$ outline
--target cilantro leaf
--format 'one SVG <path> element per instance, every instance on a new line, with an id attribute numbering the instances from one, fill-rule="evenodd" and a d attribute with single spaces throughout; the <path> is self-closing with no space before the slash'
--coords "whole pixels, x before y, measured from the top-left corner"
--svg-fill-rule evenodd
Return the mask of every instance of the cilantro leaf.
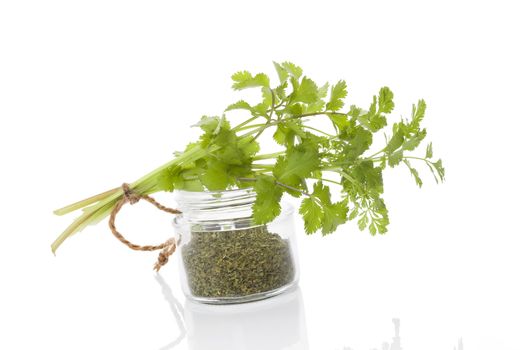
<path id="1" fill-rule="evenodd" d="M 414 178 L 415 181 L 418 186 L 418 187 L 422 187 L 422 181 L 416 169 L 411 166 L 410 162 L 406 159 L 403 160 L 403 161 L 408 168 L 410 172 Z"/>
<path id="2" fill-rule="evenodd" d="M 327 110 L 337 111 L 344 107 L 344 103 L 343 99 L 347 96 L 347 86 L 345 80 L 340 80 L 336 85 L 332 86 L 330 100 L 326 105 Z"/>
<path id="3" fill-rule="evenodd" d="M 264 73 L 260 73 L 253 76 L 247 71 L 240 71 L 234 74 L 231 77 L 234 82 L 232 86 L 233 90 L 242 90 L 247 88 L 258 87 L 269 87 L 270 83 L 268 76 Z"/>
<path id="4" fill-rule="evenodd" d="M 380 89 L 378 102 L 379 104 L 379 110 L 380 112 L 389 113 L 392 111 L 395 105 L 393 101 L 393 93 L 388 87 L 384 87 Z"/>
<path id="5" fill-rule="evenodd" d="M 323 210 L 319 202 L 312 197 L 305 197 L 302 201 L 299 209 L 299 213 L 302 214 L 304 222 L 304 228 L 307 234 L 311 234 L 316 232 L 321 228 L 323 219 Z"/>
<path id="6" fill-rule="evenodd" d="M 319 161 L 317 151 L 310 147 L 296 146 L 289 151 L 287 155 L 278 157 L 273 170 L 273 175 L 282 183 L 292 186 L 300 186 L 302 179 L 307 177 L 318 167 Z"/>
<path id="7" fill-rule="evenodd" d="M 253 219 L 256 224 L 261 224 L 269 222 L 277 217 L 281 211 L 280 202 L 283 192 L 282 187 L 276 186 L 275 181 L 272 177 L 265 175 L 259 175 L 256 179 L 254 189 L 257 194 L 257 197 L 253 205 Z"/>
<path id="8" fill-rule="evenodd" d="M 296 79 L 298 79 L 302 76 L 303 72 L 302 68 L 290 62 L 286 61 L 282 63 L 282 67 L 287 71 L 289 75 Z"/>
<path id="9" fill-rule="evenodd" d="M 294 101 L 308 103 L 306 104 L 315 103 L 319 99 L 318 94 L 318 90 L 317 86 L 314 81 L 306 77 L 304 77 L 301 81 L 300 85 L 296 88 L 294 92 L 295 94 Z"/>
<path id="10" fill-rule="evenodd" d="M 226 189 L 229 184 L 233 183 L 231 178 L 227 171 L 227 165 L 220 161 L 214 159 L 210 159 L 207 163 L 205 171 L 199 176 L 199 178 L 203 185 L 208 189 L 213 191 L 218 190 L 222 190 Z"/>
<path id="11" fill-rule="evenodd" d="M 247 110 L 253 112 L 253 108 L 250 104 L 243 100 L 241 100 L 233 104 L 231 104 L 224 110 L 227 111 L 242 109 Z"/>
<path id="12" fill-rule="evenodd" d="M 433 157 L 433 152 L 432 145 L 431 141 L 427 146 L 426 151 L 425 158 L 429 159 Z"/>

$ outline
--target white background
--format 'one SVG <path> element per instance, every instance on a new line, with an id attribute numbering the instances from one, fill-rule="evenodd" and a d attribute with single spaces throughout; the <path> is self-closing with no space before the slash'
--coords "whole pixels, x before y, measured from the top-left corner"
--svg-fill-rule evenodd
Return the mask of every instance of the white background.
<path id="1" fill-rule="evenodd" d="M 465 350 L 525 349 L 525 315 L 523 195 L 524 68 L 523 37 L 525 26 L 519 1 L 383 1 L 350 2 L 266 1 L 257 3 L 222 1 L 0 1 L 0 243 L 0 349 L 168 349 L 184 328 L 186 332 L 176 349 L 373 349 L 393 340 L 392 317 L 401 319 L 401 342 L 404 350 L 452 350 L 462 336 Z M 131 252 L 112 237 L 105 223 L 89 228 L 66 242 L 53 257 L 49 245 L 73 217 L 54 217 L 51 210 L 135 178 L 172 158 L 170 154 L 198 136 L 198 130 L 188 128 L 204 114 L 220 114 L 225 106 L 242 96 L 230 90 L 230 74 L 241 69 L 273 73 L 272 61 L 292 60 L 316 81 L 348 80 L 351 102 L 365 107 L 381 86 L 387 85 L 395 92 L 396 116 L 409 116 L 412 103 L 424 97 L 429 105 L 425 123 L 437 155 L 443 158 L 447 173 L 446 183 L 438 186 L 425 171 L 423 189 L 417 189 L 405 168 L 385 171 L 385 196 L 392 217 L 388 235 L 372 237 L 348 223 L 329 237 L 305 236 L 297 219 L 302 276 L 300 290 L 294 295 L 292 314 L 280 307 L 278 297 L 265 313 L 247 305 L 239 317 L 219 314 L 197 317 L 180 293 L 175 261 L 160 272 L 184 310 L 178 322 L 163 296 L 151 268 L 156 254 Z M 145 204 L 126 209 L 119 221 L 123 231 L 139 243 L 157 243 L 173 233 L 168 217 Z M 174 204 L 170 194 L 159 194 L 156 198 L 167 204 Z M 278 319 L 290 320 L 279 326 Z"/>

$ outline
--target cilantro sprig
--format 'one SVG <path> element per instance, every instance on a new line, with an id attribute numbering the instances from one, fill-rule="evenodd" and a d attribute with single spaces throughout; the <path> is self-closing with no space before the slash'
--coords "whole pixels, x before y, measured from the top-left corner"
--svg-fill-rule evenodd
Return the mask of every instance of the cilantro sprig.
<path id="1" fill-rule="evenodd" d="M 255 223 L 267 223 L 279 215 L 281 198 L 285 194 L 302 198 L 299 211 L 304 220 L 305 231 L 310 234 L 319 231 L 324 235 L 335 231 L 339 225 L 355 219 L 360 230 L 368 229 L 371 234 L 387 232 L 389 221 L 388 209 L 383 199 L 383 171 L 388 167 L 405 166 L 420 188 L 423 182 L 415 165 L 417 161 L 428 168 L 438 183 L 444 180 L 445 173 L 441 159 L 435 159 L 431 143 L 427 144 L 424 155 L 414 155 L 427 135 L 426 129 L 421 126 L 427 108 L 424 99 L 413 105 L 410 119 L 401 118 L 384 133 L 385 143 L 377 142 L 377 134 L 388 127 L 388 120 L 394 108 L 393 93 L 388 87 L 382 87 L 367 108 L 346 104 L 348 89 L 346 81 L 320 85 L 305 75 L 300 67 L 290 62 L 273 63 L 279 80 L 273 86 L 269 76 L 263 73 L 253 74 L 244 70 L 232 75 L 233 90 L 260 89 L 260 100 L 250 103 L 242 99 L 229 105 L 221 116 L 203 116 L 195 126 L 202 128 L 202 134 L 196 142 L 191 143 L 171 161 L 131 184 L 136 192 L 147 194 L 163 191 L 185 190 L 192 191 L 214 191 L 235 188 L 253 187 L 258 195 L 252 209 Z M 83 208 L 83 214 L 68 227 L 52 245 L 53 252 L 69 236 L 106 217 L 123 194 L 119 187 L 55 211 L 59 216 Z M 272 153 L 261 153 L 258 137 L 269 132 L 282 150 Z M 225 115 L 234 110 L 243 110 L 247 116 L 243 122 L 233 126 Z M 311 122 L 321 117 L 326 128 L 322 129 L 313 126 Z"/>

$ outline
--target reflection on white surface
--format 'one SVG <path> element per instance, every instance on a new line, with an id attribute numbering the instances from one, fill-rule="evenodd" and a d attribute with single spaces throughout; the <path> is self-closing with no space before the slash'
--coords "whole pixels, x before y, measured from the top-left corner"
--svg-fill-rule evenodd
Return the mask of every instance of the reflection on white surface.
<path id="1" fill-rule="evenodd" d="M 265 300 L 249 303 L 224 306 L 200 304 L 186 300 L 184 309 L 173 295 L 172 291 L 159 273 L 155 278 L 160 285 L 164 297 L 169 304 L 176 321 L 179 332 L 177 338 L 158 350 L 176 349 L 178 345 L 186 335 L 190 350 L 226 349 L 230 350 L 245 349 L 276 349 L 299 350 L 308 349 L 303 300 L 301 291 L 298 287 L 288 292 Z"/>
<path id="2" fill-rule="evenodd" d="M 463 342 L 461 338 L 460 338 L 458 342 L 458 347 L 456 348 L 455 346 L 454 350 L 463 350 Z"/>
<path id="3" fill-rule="evenodd" d="M 394 335 L 391 342 L 383 342 L 381 349 L 382 350 L 404 350 L 401 346 L 400 327 L 400 320 L 396 318 L 395 317 L 392 321 L 394 325 Z M 461 338 L 458 341 L 458 346 L 453 348 L 455 349 L 453 350 L 464 350 L 463 347 L 463 342 Z M 354 350 L 353 348 L 349 347 L 344 347 L 343 350 Z M 372 350 L 377 350 L 377 348 L 373 348 Z"/>
<path id="4" fill-rule="evenodd" d="M 391 343 L 385 342 L 382 345 L 382 350 L 402 350 L 401 344 L 400 331 L 400 320 L 396 318 L 395 317 L 392 321 L 394 325 L 394 336 Z M 352 348 L 346 347 L 342 350 L 353 350 Z M 372 349 L 375 350 L 377 349 Z"/>
<path id="5" fill-rule="evenodd" d="M 243 304 L 227 305 L 213 305 L 201 304 L 186 300 L 184 308 L 174 296 L 172 290 L 159 273 L 155 277 L 161 287 L 162 293 L 174 316 L 177 327 L 177 337 L 172 341 L 158 350 L 177 349 L 182 340 L 187 336 L 187 342 L 190 350 L 219 349 L 237 350 L 244 349 L 275 349 L 300 350 L 309 348 L 308 344 L 302 294 L 299 287 L 288 292 L 265 300 Z M 391 341 L 382 343 L 381 347 L 372 347 L 371 350 L 403 350 L 400 333 L 401 323 L 399 318 L 393 318 L 393 336 Z M 462 337 L 453 350 L 464 350 Z M 342 350 L 361 350 L 353 347 L 345 346 Z"/>
<path id="6" fill-rule="evenodd" d="M 160 274 L 156 274 L 155 277 L 157 281 L 161 287 L 163 296 L 168 303 L 173 314 L 175 318 L 177 326 L 179 330 L 179 334 L 177 338 L 168 344 L 158 350 L 166 350 L 174 348 L 177 345 L 185 338 L 186 332 L 183 321 L 181 315 L 183 312 L 182 306 L 176 298 L 175 298 L 171 289 Z"/>
<path id="7" fill-rule="evenodd" d="M 226 349 L 230 350 L 245 349 L 255 350 L 260 349 L 308 349 L 307 337 L 304 313 L 304 308 L 301 290 L 297 288 L 286 293 L 261 301 L 243 304 L 222 306 L 199 304 L 186 300 L 184 316 L 188 333 L 188 340 L 189 348 L 193 350 Z"/>

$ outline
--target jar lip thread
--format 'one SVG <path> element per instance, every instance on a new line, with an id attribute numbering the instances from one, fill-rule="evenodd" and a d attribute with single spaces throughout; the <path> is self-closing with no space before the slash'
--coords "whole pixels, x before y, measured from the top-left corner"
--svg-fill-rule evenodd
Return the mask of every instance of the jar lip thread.
<path id="1" fill-rule="evenodd" d="M 175 191 L 175 199 L 180 210 L 184 213 L 175 218 L 175 225 L 186 223 L 197 229 L 207 231 L 213 228 L 220 230 L 240 228 L 248 226 L 253 227 L 260 226 L 252 222 L 252 206 L 256 199 L 256 192 L 251 188 L 246 188 L 242 189 L 234 189 L 223 191 Z M 278 222 L 292 214 L 294 209 L 292 205 L 285 201 L 281 201 L 281 213 L 271 222 Z"/>

